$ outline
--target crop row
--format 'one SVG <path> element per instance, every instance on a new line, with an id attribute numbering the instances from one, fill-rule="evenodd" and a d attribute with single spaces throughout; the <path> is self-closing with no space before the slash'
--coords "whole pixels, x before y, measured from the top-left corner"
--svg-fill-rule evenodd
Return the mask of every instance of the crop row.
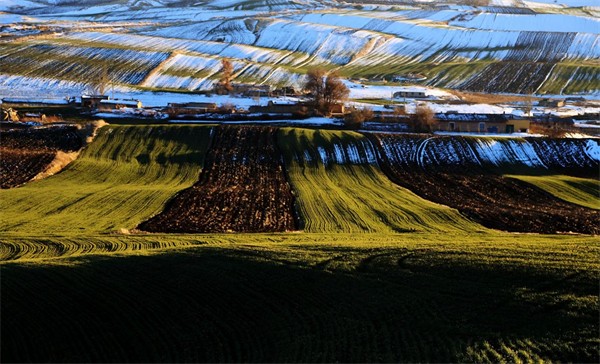
<path id="1" fill-rule="evenodd" d="M 205 151 L 208 146 L 210 127 L 155 126 L 151 127 L 103 127 L 90 145 L 86 147 L 78 158 L 58 175 L 13 189 L 0 191 L 0 208 L 3 212 L 3 218 L 0 222 L 0 231 L 16 234 L 69 234 L 116 231 L 122 228 L 132 228 L 162 209 L 166 201 L 179 191 L 192 185 L 197 179 L 203 164 Z"/>
<path id="2" fill-rule="evenodd" d="M 481 231 L 482 227 L 466 219 L 454 210 L 430 202 L 417 196 L 409 190 L 397 186 L 390 182 L 377 166 L 376 151 L 366 138 L 356 133 L 294 129 L 283 129 L 281 133 L 280 144 L 285 156 L 291 184 L 298 193 L 298 203 L 305 231 L 310 232 L 395 232 L 422 231 Z"/>
<path id="3" fill-rule="evenodd" d="M 17 233 L 26 231 L 71 233 L 77 231 L 110 231 L 133 228 L 152 215 L 159 214 L 141 226 L 146 230 L 172 232 L 281 231 L 303 229 L 308 232 L 486 231 L 475 220 L 491 227 L 512 231 L 551 232 L 559 231 L 596 232 L 598 213 L 553 197 L 549 193 L 579 204 L 589 195 L 587 181 L 572 186 L 584 194 L 574 200 L 566 198 L 551 186 L 539 190 L 531 184 L 499 176 L 503 174 L 563 174 L 593 178 L 598 169 L 597 142 L 592 140 L 535 140 L 401 136 L 379 136 L 370 140 L 356 133 L 294 129 L 275 129 L 220 127 L 212 138 L 212 147 L 208 149 L 210 127 L 112 127 L 102 129 L 98 140 L 85 150 L 81 157 L 59 175 L 10 191 L 0 191 L 0 205 L 9 217 L 2 221 L 1 230 Z M 206 149 L 209 153 L 207 168 L 200 174 Z M 379 165 L 399 186 L 392 183 L 380 169 Z"/>
<path id="4" fill-rule="evenodd" d="M 140 83 L 149 72 L 167 58 L 169 54 L 162 52 L 150 52 L 111 48 L 101 49 L 94 49 L 82 48 L 60 45 L 31 43 L 18 45 L 0 45 L 0 73 L 24 75 L 31 77 L 45 77 L 78 81 L 97 79 L 105 69 L 112 81 L 126 83 L 134 85 Z"/>
<path id="5" fill-rule="evenodd" d="M 465 163 L 459 159 L 440 164 L 425 163 L 425 158 L 431 154 L 427 152 L 435 148 L 436 139 L 418 139 L 407 136 L 378 135 L 372 139 L 381 147 L 381 160 L 382 168 L 392 180 L 426 199 L 455 208 L 468 217 L 488 227 L 509 231 L 550 233 L 559 232 L 575 232 L 596 234 L 600 233 L 600 212 L 566 202 L 532 185 L 497 175 L 476 163 Z M 407 154 L 407 149 L 413 153 Z"/>
<path id="6" fill-rule="evenodd" d="M 268 232 L 297 230 L 297 225 L 294 210 L 294 195 L 287 180 L 281 154 L 277 148 L 276 137 L 277 129 L 252 127 L 222 127 L 217 129 L 212 141 L 212 147 L 206 157 L 206 167 L 195 185 L 179 194 L 170 201 L 163 212 L 140 225 L 141 230 L 156 232 Z"/>
<path id="7" fill-rule="evenodd" d="M 590 238 L 570 237 L 562 239 L 521 235 L 504 237 L 413 234 L 386 235 L 374 238 L 370 235 L 294 235 L 285 237 L 269 234 L 256 239 L 250 236 L 238 237 L 235 244 L 228 244 L 229 236 L 206 237 L 217 244 L 168 251 L 158 254 L 121 248 L 158 240 L 157 236 L 113 236 L 70 238 L 67 242 L 88 241 L 99 244 L 108 240 L 120 242 L 105 249 L 116 248 L 119 256 L 91 256 L 51 261 L 1 264 L 1 301 L 3 313 L 2 360 L 9 362 L 282 362 L 441 362 L 530 361 L 597 362 L 597 253 Z M 44 246 L 65 238 L 48 237 L 43 239 L 23 239 Z M 184 243 L 183 237 L 173 236 L 168 239 Z M 205 237 L 194 236 L 188 243 Z"/>

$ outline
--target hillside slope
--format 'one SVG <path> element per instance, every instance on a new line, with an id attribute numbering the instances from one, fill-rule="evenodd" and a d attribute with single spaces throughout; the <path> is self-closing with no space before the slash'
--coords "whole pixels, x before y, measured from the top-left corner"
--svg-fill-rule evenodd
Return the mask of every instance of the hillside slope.
<path id="1" fill-rule="evenodd" d="M 423 199 L 406 189 L 395 185 L 389 181 L 377 166 L 376 152 L 372 144 L 358 133 L 300 129 L 282 129 L 279 139 L 280 146 L 284 153 L 291 184 L 298 193 L 297 200 L 305 231 L 310 232 L 421 232 L 442 231 L 450 233 L 485 231 L 482 227 L 466 219 L 455 210 Z"/>
<path id="2" fill-rule="evenodd" d="M 520 2 L 514 6 L 481 6 L 413 4 L 354 4 L 350 2 L 277 0 L 227 2 L 147 1 L 87 2 L 76 6 L 71 2 L 46 3 L 37 1 L 38 6 L 5 9 L 19 14 L 0 14 L 0 23 L 7 24 L 0 31 L 7 41 L 0 39 L 0 86 L 15 88 L 37 85 L 86 88 L 86 80 L 93 80 L 105 67 L 110 71 L 112 80 L 122 87 L 191 90 L 209 89 L 218 78 L 220 60 L 227 57 L 234 62 L 236 81 L 296 86 L 308 67 L 319 66 L 338 69 L 346 77 L 392 77 L 415 73 L 426 75 L 426 85 L 487 92 L 571 94 L 580 93 L 599 94 L 600 23 L 597 4 L 590 0 L 587 7 L 538 6 L 534 3 Z M 62 84 L 58 81 L 68 81 L 76 84 Z"/>
<path id="3" fill-rule="evenodd" d="M 31 183 L 19 188 L 8 190 L 0 190 L 0 207 L 3 217 L 0 223 L 0 230 L 4 233 L 32 235 L 83 234 L 114 231 L 133 228 L 146 218 L 158 212 L 173 194 L 193 184 L 197 179 L 201 170 L 209 139 L 210 127 L 163 126 L 147 127 L 125 126 L 110 126 L 102 128 L 93 143 L 88 146 L 77 160 L 60 173 L 47 179 Z"/>

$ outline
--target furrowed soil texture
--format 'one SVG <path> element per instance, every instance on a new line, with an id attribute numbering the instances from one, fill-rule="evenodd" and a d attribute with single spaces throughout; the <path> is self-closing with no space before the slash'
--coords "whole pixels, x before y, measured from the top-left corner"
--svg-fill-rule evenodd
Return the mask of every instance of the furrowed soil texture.
<path id="1" fill-rule="evenodd" d="M 0 209 L 2 216 L 0 223 L 0 232 L 13 234 L 43 236 L 59 234 L 66 235 L 113 232 L 122 229 L 131 229 L 163 208 L 165 202 L 179 191 L 192 185 L 197 179 L 202 167 L 205 153 L 210 137 L 210 128 L 201 126 L 107 126 L 100 129 L 94 141 L 84 149 L 79 158 L 70 164 L 60 173 L 45 179 L 29 183 L 16 189 L 0 190 Z"/>
<path id="2" fill-rule="evenodd" d="M 294 212 L 294 196 L 287 179 L 282 155 L 278 148 L 276 139 L 277 129 L 258 127 L 218 127 L 215 132 L 206 160 L 206 167 L 203 171 L 198 182 L 192 187 L 182 192 L 170 201 L 163 212 L 140 225 L 140 229 L 152 232 L 183 232 L 194 233 L 217 232 L 272 232 L 297 230 L 297 224 Z"/>
<path id="3" fill-rule="evenodd" d="M 79 150 L 83 145 L 81 137 L 76 127 L 45 127 L 43 128 L 34 128 L 0 131 L 0 188 L 6 189 L 18 186 L 30 180 L 47 168 L 56 156 L 58 151 L 71 152 Z"/>
<path id="4" fill-rule="evenodd" d="M 443 148 L 435 148 L 445 141 L 439 137 L 428 138 L 415 136 L 385 135 L 381 134 L 371 137 L 380 148 L 380 162 L 384 170 L 392 180 L 425 198 L 458 209 L 463 214 L 488 227 L 506 231 L 543 233 L 572 232 L 591 234 L 600 234 L 600 211 L 567 202 L 533 185 L 516 179 L 503 177 L 494 172 L 495 166 L 478 162 L 477 148 L 472 148 L 473 139 L 461 138 L 446 139 L 453 145 L 450 150 L 447 145 Z M 454 158 L 442 158 L 440 150 L 454 153 Z M 469 155 L 475 157 L 469 161 L 459 157 Z"/>

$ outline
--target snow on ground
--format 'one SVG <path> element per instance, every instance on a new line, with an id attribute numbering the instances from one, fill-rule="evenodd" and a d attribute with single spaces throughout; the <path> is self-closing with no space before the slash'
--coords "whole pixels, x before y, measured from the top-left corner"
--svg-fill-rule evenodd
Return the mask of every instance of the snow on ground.
<path id="1" fill-rule="evenodd" d="M 522 2 L 528 6 L 533 8 L 537 7 L 552 6 L 556 6 L 556 5 L 564 7 L 598 7 L 598 0 L 542 0 L 528 1 L 526 0 Z M 540 6 L 531 6 L 531 3 L 536 3 L 534 4 Z"/>
<path id="2" fill-rule="evenodd" d="M 499 14 L 481 13 L 476 15 L 458 19 L 449 23 L 450 25 L 480 30 L 509 31 L 564 32 L 600 33 L 600 19 L 561 14 L 536 14 L 532 15 L 528 14 L 524 15 L 520 14 Z"/>
<path id="3" fill-rule="evenodd" d="M 25 17 L 20 15 L 1 12 L 0 13 L 0 25 L 13 24 L 18 23 L 22 23 L 29 19 Z"/>
<path id="4" fill-rule="evenodd" d="M 461 136 L 468 136 L 480 138 L 514 138 L 537 137 L 546 137 L 545 135 L 541 134 L 526 133 L 522 133 L 518 132 L 509 134 L 503 133 L 502 134 L 498 133 L 487 133 L 465 132 L 461 132 L 439 131 L 435 131 L 434 134 L 438 135 Z"/>
<path id="5" fill-rule="evenodd" d="M 42 5 L 38 3 L 33 1 L 23 0 L 0 0 L 0 11 L 4 11 L 19 10 L 37 8 L 41 7 Z"/>
<path id="6" fill-rule="evenodd" d="M 600 142 L 597 140 L 591 140 L 591 139 L 587 141 L 586 148 L 586 154 L 592 159 L 597 160 L 595 161 L 600 161 Z"/>
<path id="7" fill-rule="evenodd" d="M 314 117 L 312 118 L 303 119 L 263 120 L 233 121 L 223 120 L 225 121 L 205 120 L 200 119 L 194 120 L 187 120 L 171 119 L 167 122 L 174 123 L 201 124 L 213 124 L 217 123 L 228 124 L 267 124 L 272 125 L 276 124 L 295 125 L 311 125 L 315 126 L 338 125 L 341 123 L 335 119 L 320 117 Z M 105 114 L 94 114 L 97 116 Z"/>
<path id="8" fill-rule="evenodd" d="M 526 142 L 511 140 L 501 142 L 491 139 L 477 139 L 476 149 L 481 161 L 498 165 L 516 160 L 530 167 L 545 167 L 545 166 L 538 156 L 532 145 Z"/>
<path id="9" fill-rule="evenodd" d="M 422 91 L 428 96 L 454 100 L 458 100 L 458 97 L 448 92 L 438 89 L 421 86 L 396 86 L 374 85 L 364 85 L 350 81 L 344 80 L 344 82 L 350 91 L 349 99 L 388 99 L 392 98 L 393 94 L 400 91 L 417 92 Z"/>

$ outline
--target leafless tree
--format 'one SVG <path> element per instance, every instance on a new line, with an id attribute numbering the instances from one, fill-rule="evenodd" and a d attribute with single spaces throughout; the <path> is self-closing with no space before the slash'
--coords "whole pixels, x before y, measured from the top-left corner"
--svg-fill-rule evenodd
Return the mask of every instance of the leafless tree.
<path id="1" fill-rule="evenodd" d="M 307 73 L 306 78 L 306 82 L 303 88 L 312 95 L 312 100 L 315 108 L 320 109 L 324 103 L 325 81 L 326 71 L 322 68 L 311 68 Z"/>
<path id="2" fill-rule="evenodd" d="M 312 95 L 312 101 L 315 108 L 317 110 L 323 114 L 329 114 L 333 106 L 334 105 L 343 101 L 348 97 L 349 93 L 348 89 L 341 80 L 337 72 L 332 72 L 328 74 L 323 68 L 313 68 L 307 72 L 307 80 L 303 88 Z"/>
<path id="3" fill-rule="evenodd" d="M 348 98 L 349 94 L 349 90 L 344 84 L 341 80 L 337 72 L 331 72 L 327 77 L 325 83 L 325 87 L 323 99 L 324 99 L 324 110 L 329 113 L 333 105 L 342 102 Z"/>
<path id="4" fill-rule="evenodd" d="M 418 132 L 425 132 L 429 133 L 433 131 L 435 123 L 435 119 L 433 110 L 427 106 L 419 105 L 416 109 L 415 113 L 412 119 L 412 123 L 413 131 Z"/>
<path id="5" fill-rule="evenodd" d="M 369 120 L 373 119 L 374 115 L 373 110 L 367 107 L 360 109 L 356 108 L 352 109 L 349 114 L 346 115 L 344 119 L 344 125 L 351 129 L 359 129 L 365 121 L 369 121 Z"/>
<path id="6" fill-rule="evenodd" d="M 221 76 L 216 89 L 217 94 L 229 94 L 233 89 L 231 82 L 233 78 L 233 71 L 234 69 L 232 63 L 227 59 L 223 59 L 221 62 L 222 67 L 221 72 Z"/>

